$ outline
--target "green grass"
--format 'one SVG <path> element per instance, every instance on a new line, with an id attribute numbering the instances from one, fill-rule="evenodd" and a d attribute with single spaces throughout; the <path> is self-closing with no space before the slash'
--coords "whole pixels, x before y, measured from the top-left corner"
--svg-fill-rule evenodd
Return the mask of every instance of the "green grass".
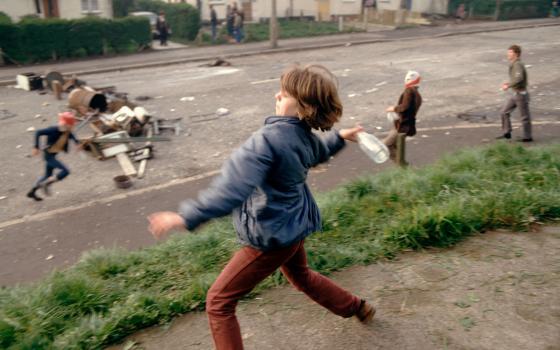
<path id="1" fill-rule="evenodd" d="M 470 234 L 496 228 L 526 230 L 534 224 L 560 218 L 560 144 L 529 148 L 501 143 L 484 148 L 468 150 L 451 155 L 433 165 L 417 170 L 394 170 L 354 181 L 331 192 L 319 195 L 318 200 L 322 211 L 324 233 L 312 235 L 306 242 L 310 267 L 325 274 L 357 264 L 369 264 L 380 258 L 394 256 L 403 249 L 453 245 Z M 194 235 L 175 235 L 163 243 L 135 252 L 115 250 L 97 250 L 85 254 L 77 265 L 67 270 L 55 273 L 33 285 L 0 289 L 0 347 L 4 349 L 97 349 L 117 341 L 143 327 L 167 322 L 176 315 L 194 310 L 203 310 L 206 291 L 238 245 L 228 218 L 212 222 Z M 254 293 L 285 282 L 277 272 L 261 284 Z"/>
<path id="2" fill-rule="evenodd" d="M 309 37 L 324 35 L 331 35 L 335 34 L 357 32 L 364 30 L 352 27 L 345 27 L 341 33 L 338 29 L 338 24 L 333 22 L 300 21 L 296 20 L 279 20 L 279 38 L 283 39 Z M 248 23 L 244 25 L 245 35 L 244 42 L 256 42 L 269 40 L 269 24 L 259 23 Z M 211 45 L 211 36 L 208 30 L 201 33 L 202 37 L 200 42 L 193 41 L 189 41 L 179 38 L 170 38 L 174 41 L 185 44 Z M 224 24 L 219 30 L 215 44 L 224 44 L 228 43 L 227 36 L 227 29 Z"/>

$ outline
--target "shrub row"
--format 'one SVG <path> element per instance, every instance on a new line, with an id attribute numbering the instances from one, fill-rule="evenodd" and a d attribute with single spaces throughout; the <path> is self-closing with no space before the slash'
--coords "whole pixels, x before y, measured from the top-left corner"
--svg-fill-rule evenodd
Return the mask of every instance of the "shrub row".
<path id="1" fill-rule="evenodd" d="M 115 17 L 124 16 L 128 15 L 131 11 L 146 11 L 153 12 L 157 14 L 161 11 L 165 12 L 166 19 L 172 30 L 173 36 L 193 41 L 196 37 L 200 28 L 200 12 L 194 7 L 185 3 L 166 3 L 162 1 L 146 0 L 113 0 L 113 8 Z"/>
<path id="2" fill-rule="evenodd" d="M 126 18 L 113 20 L 97 18 L 86 18 L 75 20 L 53 19 L 34 19 L 24 20 L 16 24 L 0 23 L 0 45 L 8 62 L 17 63 L 30 63 L 60 58 L 93 56 L 104 54 L 133 52 L 151 43 L 151 31 L 148 19 L 144 18 Z"/>
<path id="3" fill-rule="evenodd" d="M 550 11 L 552 2 L 549 0 L 502 0 L 500 3 L 500 13 L 499 20 L 505 20 L 523 18 L 535 18 L 546 17 Z M 475 16 L 494 16 L 496 8 L 496 1 L 492 0 L 449 0 L 449 13 L 453 15 L 455 14 L 458 7 L 461 3 L 465 4 L 468 13 L 472 8 L 472 14 Z"/>

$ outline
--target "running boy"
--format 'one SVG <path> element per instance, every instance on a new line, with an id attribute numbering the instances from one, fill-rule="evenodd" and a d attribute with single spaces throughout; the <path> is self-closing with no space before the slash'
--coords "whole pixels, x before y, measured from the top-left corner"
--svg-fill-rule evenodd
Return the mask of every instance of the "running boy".
<path id="1" fill-rule="evenodd" d="M 53 183 L 62 180 L 69 175 L 70 171 L 63 163 L 56 159 L 57 154 L 62 151 L 68 152 L 68 143 L 71 138 L 78 145 L 78 141 L 71 131 L 76 121 L 74 114 L 70 112 L 59 113 L 58 125 L 35 131 L 35 144 L 32 152 L 33 156 L 39 155 L 40 149 L 42 149 L 46 167 L 45 174 L 39 178 L 31 190 L 27 193 L 27 197 L 34 199 L 36 201 L 40 201 L 43 199 L 37 195 L 36 192 L 40 187 L 44 190 L 45 194 L 50 195 L 49 186 Z M 47 136 L 46 145 L 42 148 L 40 146 L 40 136 Z M 53 173 L 55 169 L 61 169 L 54 177 Z"/>
<path id="2" fill-rule="evenodd" d="M 179 212 L 159 212 L 149 216 L 150 230 L 156 238 L 160 238 L 171 229 L 180 228 L 191 230 L 211 219 L 232 213 L 238 238 L 243 247 L 234 254 L 208 292 L 206 300 L 206 310 L 213 339 L 217 349 L 243 349 L 239 325 L 235 313 L 237 302 L 260 282 L 279 268 L 292 285 L 332 312 L 343 317 L 356 316 L 361 322 L 368 323 L 376 312 L 373 306 L 342 288 L 326 277 L 309 269 L 304 248 L 304 239 L 311 233 L 322 230 L 319 210 L 305 181 L 310 168 L 327 161 L 345 146 L 345 140 L 356 141 L 356 134 L 363 129 L 359 127 L 332 132 L 323 140 L 313 133 L 311 129 L 330 130 L 342 115 L 342 107 L 337 91 L 336 78 L 325 68 L 317 64 L 304 67 L 296 66 L 281 75 L 281 89 L 276 95 L 276 115 L 266 119 L 264 127 L 255 133 L 238 149 L 224 165 L 220 176 L 216 178 L 208 189 L 200 193 L 197 201 L 190 200 L 182 203 Z"/>

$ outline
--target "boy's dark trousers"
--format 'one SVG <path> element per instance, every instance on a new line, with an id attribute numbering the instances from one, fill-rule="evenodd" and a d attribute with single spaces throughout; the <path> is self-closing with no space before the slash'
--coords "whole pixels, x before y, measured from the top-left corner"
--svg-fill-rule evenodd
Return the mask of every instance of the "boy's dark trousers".
<path id="1" fill-rule="evenodd" d="M 529 108 L 529 93 L 525 91 L 523 92 L 515 92 L 513 96 L 509 97 L 505 105 L 502 110 L 501 114 L 502 126 L 502 130 L 503 134 L 511 134 L 512 130 L 511 119 L 511 114 L 516 107 L 519 108 L 523 130 L 523 139 L 532 139 L 532 133 L 531 118 Z"/>
<path id="2" fill-rule="evenodd" d="M 238 300 L 247 294 L 260 282 L 270 275 L 278 268 L 293 286 L 303 292 L 313 300 L 337 315 L 344 317 L 350 317 L 356 314 L 360 306 L 361 300 L 326 277 L 308 268 L 303 240 L 291 246 L 268 252 L 263 252 L 250 247 L 244 247 L 235 254 L 222 271 L 208 292 L 206 302 L 206 309 L 215 346 L 219 350 L 227 349 L 236 350 L 243 349 L 242 339 L 239 325 L 235 314 L 235 310 Z"/>
<path id="3" fill-rule="evenodd" d="M 60 169 L 56 176 L 57 180 L 59 181 L 63 179 L 68 176 L 70 172 L 66 166 L 63 163 L 56 159 L 56 153 L 50 153 L 46 151 L 44 153 L 44 159 L 46 163 L 46 167 L 45 174 L 39 178 L 35 184 L 34 188 L 38 188 L 42 183 L 42 182 L 46 180 L 53 175 L 54 169 Z"/>

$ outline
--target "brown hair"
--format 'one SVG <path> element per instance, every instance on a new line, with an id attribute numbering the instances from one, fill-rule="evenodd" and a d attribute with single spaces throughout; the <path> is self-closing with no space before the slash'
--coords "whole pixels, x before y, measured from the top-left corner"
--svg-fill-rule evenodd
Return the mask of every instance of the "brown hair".
<path id="1" fill-rule="evenodd" d="M 310 65 L 303 67 L 297 65 L 290 68 L 281 75 L 281 89 L 296 99 L 298 104 L 297 109 L 298 117 L 309 125 L 312 129 L 330 130 L 334 124 L 339 121 L 343 111 L 343 107 L 337 92 L 337 81 L 333 74 L 326 68 L 320 65 Z"/>
<path id="2" fill-rule="evenodd" d="M 517 56 L 520 56 L 521 54 L 521 47 L 517 45 L 513 45 L 509 47 L 508 50 L 512 50 Z"/>

